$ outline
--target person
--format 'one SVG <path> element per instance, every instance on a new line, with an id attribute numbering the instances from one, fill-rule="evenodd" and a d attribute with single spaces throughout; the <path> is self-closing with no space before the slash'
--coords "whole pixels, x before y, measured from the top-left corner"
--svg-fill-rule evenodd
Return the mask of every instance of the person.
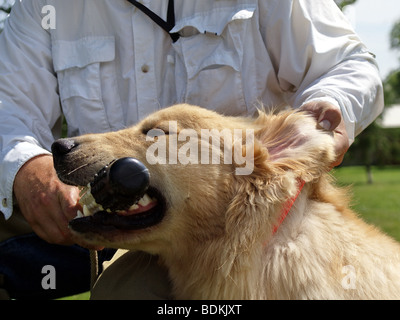
<path id="1" fill-rule="evenodd" d="M 11 244 L 31 232 L 50 245 L 57 245 L 59 252 L 77 242 L 68 229 L 68 221 L 77 215 L 78 188 L 61 183 L 54 170 L 50 146 L 61 133 L 61 120 L 64 116 L 68 126 L 68 136 L 117 130 L 132 125 L 150 113 L 178 102 L 185 102 L 216 110 L 227 115 L 253 114 L 261 101 L 266 108 L 299 108 L 311 112 L 323 128 L 334 132 L 337 160 L 331 166 L 338 165 L 355 137 L 383 111 L 383 90 L 376 61 L 333 1 L 291 0 L 239 0 L 231 1 L 197 0 L 141 1 L 139 2 L 172 28 L 167 32 L 142 10 L 127 0 L 109 1 L 87 0 L 66 1 L 25 0 L 16 2 L 0 37 L 0 210 L 4 216 L 0 222 L 0 241 L 8 247 L 0 247 L 0 264 L 4 264 L 3 254 Z M 21 243 L 13 252 L 20 258 L 24 249 Z M 13 276 L 18 280 L 26 269 Z M 42 243 L 43 259 L 47 247 Z"/>

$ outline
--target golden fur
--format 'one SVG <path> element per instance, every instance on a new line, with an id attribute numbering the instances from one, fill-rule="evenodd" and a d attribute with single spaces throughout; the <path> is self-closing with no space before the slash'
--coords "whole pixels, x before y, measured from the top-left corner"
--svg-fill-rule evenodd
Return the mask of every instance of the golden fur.
<path id="1" fill-rule="evenodd" d="M 69 155 L 68 162 L 75 168 L 84 167 L 76 171 L 82 176 L 91 176 L 100 168 L 114 159 L 127 156 L 137 158 L 148 167 L 151 177 L 150 184 L 161 192 L 166 200 L 168 207 L 165 217 L 159 224 L 142 230 L 99 234 L 82 235 L 88 243 L 143 251 L 159 256 L 161 261 L 168 269 L 173 288 L 173 296 L 179 299 L 400 299 L 400 245 L 372 226 L 366 224 L 350 210 L 346 193 L 334 186 L 327 170 L 334 157 L 332 133 L 318 129 L 313 118 L 301 112 L 285 112 L 274 115 L 261 112 L 257 118 L 224 117 L 214 112 L 188 105 L 177 105 L 152 114 L 132 128 L 110 133 L 87 135 L 76 138 L 78 147 Z M 250 175 L 236 175 L 234 169 L 244 165 L 235 163 L 205 164 L 150 164 L 146 158 L 146 151 L 154 141 L 147 141 L 145 133 L 154 128 L 168 131 L 168 121 L 176 121 L 178 132 L 190 128 L 200 134 L 201 129 L 254 130 L 254 169 Z M 305 180 L 305 185 L 287 217 L 274 235 L 273 230 L 287 200 L 297 193 L 299 179 Z M 235 152 L 245 153 L 245 140 L 242 147 L 233 146 Z M 184 145 L 186 141 L 179 141 L 178 147 Z M 224 145 L 220 145 L 221 159 Z"/>

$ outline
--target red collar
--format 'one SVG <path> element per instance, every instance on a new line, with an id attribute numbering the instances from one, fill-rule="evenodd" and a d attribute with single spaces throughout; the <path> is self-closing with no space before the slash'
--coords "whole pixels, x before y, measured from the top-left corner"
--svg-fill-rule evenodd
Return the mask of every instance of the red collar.
<path id="1" fill-rule="evenodd" d="M 298 182 L 299 185 L 298 190 L 295 196 L 294 197 L 289 199 L 285 204 L 282 211 L 281 215 L 277 224 L 274 228 L 272 234 L 275 234 L 277 230 L 284 220 L 285 219 L 296 200 L 300 193 L 303 187 L 304 187 L 305 181 L 299 179 Z"/>

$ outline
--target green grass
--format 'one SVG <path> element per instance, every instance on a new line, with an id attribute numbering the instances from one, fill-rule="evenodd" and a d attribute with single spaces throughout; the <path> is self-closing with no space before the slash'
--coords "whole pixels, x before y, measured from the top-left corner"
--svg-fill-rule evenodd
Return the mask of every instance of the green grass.
<path id="1" fill-rule="evenodd" d="M 85 292 L 83 293 L 74 295 L 58 299 L 56 300 L 89 300 L 90 298 L 90 292 Z"/>
<path id="2" fill-rule="evenodd" d="M 372 167 L 373 181 L 372 185 L 367 183 L 367 176 L 365 167 L 344 167 L 333 170 L 334 175 L 337 179 L 338 184 L 345 186 L 350 185 L 353 193 L 353 197 L 352 208 L 366 221 L 377 226 L 383 231 L 400 242 L 400 167 L 393 166 L 380 168 L 376 167 Z"/>

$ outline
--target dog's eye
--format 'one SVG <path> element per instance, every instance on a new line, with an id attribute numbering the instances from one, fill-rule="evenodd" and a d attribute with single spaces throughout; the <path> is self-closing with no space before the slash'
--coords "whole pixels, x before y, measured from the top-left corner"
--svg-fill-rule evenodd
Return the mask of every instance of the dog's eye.
<path id="1" fill-rule="evenodd" d="M 167 135 L 170 133 L 167 131 L 165 131 L 159 128 L 153 128 L 149 129 L 143 129 L 142 131 L 146 136 L 153 137 L 158 137 L 163 135 Z"/>

